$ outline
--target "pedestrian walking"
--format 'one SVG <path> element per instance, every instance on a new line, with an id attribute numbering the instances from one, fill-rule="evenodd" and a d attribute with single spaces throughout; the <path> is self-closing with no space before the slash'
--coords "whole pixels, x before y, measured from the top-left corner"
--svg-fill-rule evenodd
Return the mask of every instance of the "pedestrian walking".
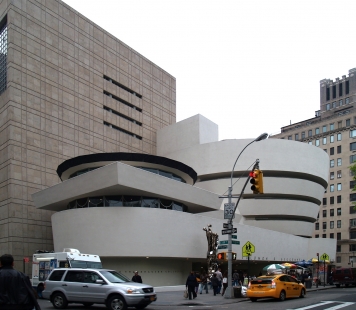
<path id="1" fill-rule="evenodd" d="M 35 308 L 37 310 L 41 310 L 34 293 L 29 277 L 13 268 L 14 264 L 14 259 L 12 255 L 8 254 L 5 254 L 0 257 L 0 263 L 1 267 L 0 274 L 0 309 L 31 310 Z"/>
<path id="2" fill-rule="evenodd" d="M 221 268 L 219 268 L 216 272 L 216 276 L 219 282 L 217 292 L 217 294 L 220 294 L 221 293 L 222 283 L 223 276 L 222 275 Z"/>
<path id="3" fill-rule="evenodd" d="M 142 283 L 142 279 L 140 275 L 139 276 L 138 271 L 135 271 L 134 276 L 132 278 L 132 282 Z"/>
<path id="4" fill-rule="evenodd" d="M 188 290 L 188 295 L 190 300 L 192 299 L 192 295 L 194 300 L 197 296 L 195 290 L 197 284 L 197 280 L 193 270 L 187 278 L 186 283 L 186 287 Z"/>
<path id="5" fill-rule="evenodd" d="M 239 286 L 239 274 L 236 269 L 235 271 L 234 269 L 233 278 L 232 276 L 233 280 L 233 286 Z"/>
<path id="6" fill-rule="evenodd" d="M 216 273 L 214 273 L 211 279 L 212 286 L 213 288 L 214 295 L 215 297 L 217 293 L 218 295 L 218 291 L 219 281 L 217 277 Z"/>
<path id="7" fill-rule="evenodd" d="M 203 272 L 201 277 L 200 280 L 201 278 L 200 289 L 200 294 L 202 294 L 203 288 L 206 292 L 207 295 L 208 293 L 208 283 L 209 275 L 204 272 Z"/>
<path id="8" fill-rule="evenodd" d="M 223 288 L 222 296 L 224 296 L 224 294 L 226 290 L 226 289 L 228 286 L 228 274 L 226 270 L 224 273 L 222 282 Z"/>

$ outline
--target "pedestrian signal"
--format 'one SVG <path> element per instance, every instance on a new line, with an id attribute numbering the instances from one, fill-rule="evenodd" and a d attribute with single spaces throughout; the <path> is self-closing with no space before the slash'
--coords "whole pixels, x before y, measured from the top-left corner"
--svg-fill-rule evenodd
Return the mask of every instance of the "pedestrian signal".
<path id="1" fill-rule="evenodd" d="M 235 252 L 232 252 L 232 260 L 236 260 L 237 256 Z"/>
<path id="2" fill-rule="evenodd" d="M 250 178 L 250 183 L 252 184 L 251 189 L 252 190 L 254 194 L 263 194 L 263 172 L 257 168 L 249 173 Z"/>
<path id="3" fill-rule="evenodd" d="M 224 252 L 219 253 L 217 255 L 217 259 L 220 260 L 225 260 L 226 258 L 226 254 L 228 253 Z"/>

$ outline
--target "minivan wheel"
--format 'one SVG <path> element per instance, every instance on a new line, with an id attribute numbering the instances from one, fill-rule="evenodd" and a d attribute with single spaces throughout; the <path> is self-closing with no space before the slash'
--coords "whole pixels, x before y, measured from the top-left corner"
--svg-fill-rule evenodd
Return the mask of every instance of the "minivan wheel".
<path id="1" fill-rule="evenodd" d="M 286 298 L 286 293 L 283 289 L 280 293 L 279 301 L 280 299 L 280 301 L 284 301 Z"/>
<path id="2" fill-rule="evenodd" d="M 63 293 L 57 292 L 52 295 L 52 303 L 54 308 L 59 309 L 65 309 L 67 307 L 68 303 L 67 299 L 66 298 Z"/>
<path id="3" fill-rule="evenodd" d="M 126 305 L 125 301 L 122 296 L 117 295 L 113 295 L 115 296 L 110 297 L 107 302 L 107 308 L 111 310 L 126 310 Z"/>

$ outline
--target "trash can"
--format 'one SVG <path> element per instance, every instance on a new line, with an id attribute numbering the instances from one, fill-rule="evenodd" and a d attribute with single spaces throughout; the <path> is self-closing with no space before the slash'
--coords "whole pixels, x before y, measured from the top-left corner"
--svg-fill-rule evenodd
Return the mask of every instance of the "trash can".
<path id="1" fill-rule="evenodd" d="M 242 297 L 241 292 L 241 286 L 234 286 L 233 288 L 234 294 L 234 298 L 240 298 Z"/>
<path id="2" fill-rule="evenodd" d="M 305 281 L 305 286 L 307 289 L 312 288 L 312 280 L 310 279 L 306 280 Z"/>

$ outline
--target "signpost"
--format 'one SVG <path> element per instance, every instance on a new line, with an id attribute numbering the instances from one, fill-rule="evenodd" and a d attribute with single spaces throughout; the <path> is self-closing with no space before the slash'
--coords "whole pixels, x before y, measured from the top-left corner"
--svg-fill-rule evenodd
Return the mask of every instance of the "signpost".
<path id="1" fill-rule="evenodd" d="M 233 219 L 234 217 L 234 215 L 235 203 L 225 203 L 224 206 L 224 219 Z M 226 228 L 228 227 L 223 227 Z"/>
<path id="2" fill-rule="evenodd" d="M 255 246 L 249 241 L 247 241 L 242 248 L 242 256 L 245 257 L 247 256 L 248 258 L 248 268 L 247 277 L 249 280 L 249 258 L 251 254 L 255 252 Z"/>
<path id="3" fill-rule="evenodd" d="M 233 233 L 237 233 L 237 228 L 231 228 L 233 229 L 228 229 L 222 230 L 222 235 L 226 235 L 227 234 L 231 235 Z"/>
<path id="4" fill-rule="evenodd" d="M 325 253 L 321 255 L 320 259 L 324 261 L 324 288 L 325 286 L 326 279 L 325 278 L 326 271 L 326 267 L 325 264 L 327 259 L 329 262 L 330 258 L 329 260 L 329 255 Z"/>

